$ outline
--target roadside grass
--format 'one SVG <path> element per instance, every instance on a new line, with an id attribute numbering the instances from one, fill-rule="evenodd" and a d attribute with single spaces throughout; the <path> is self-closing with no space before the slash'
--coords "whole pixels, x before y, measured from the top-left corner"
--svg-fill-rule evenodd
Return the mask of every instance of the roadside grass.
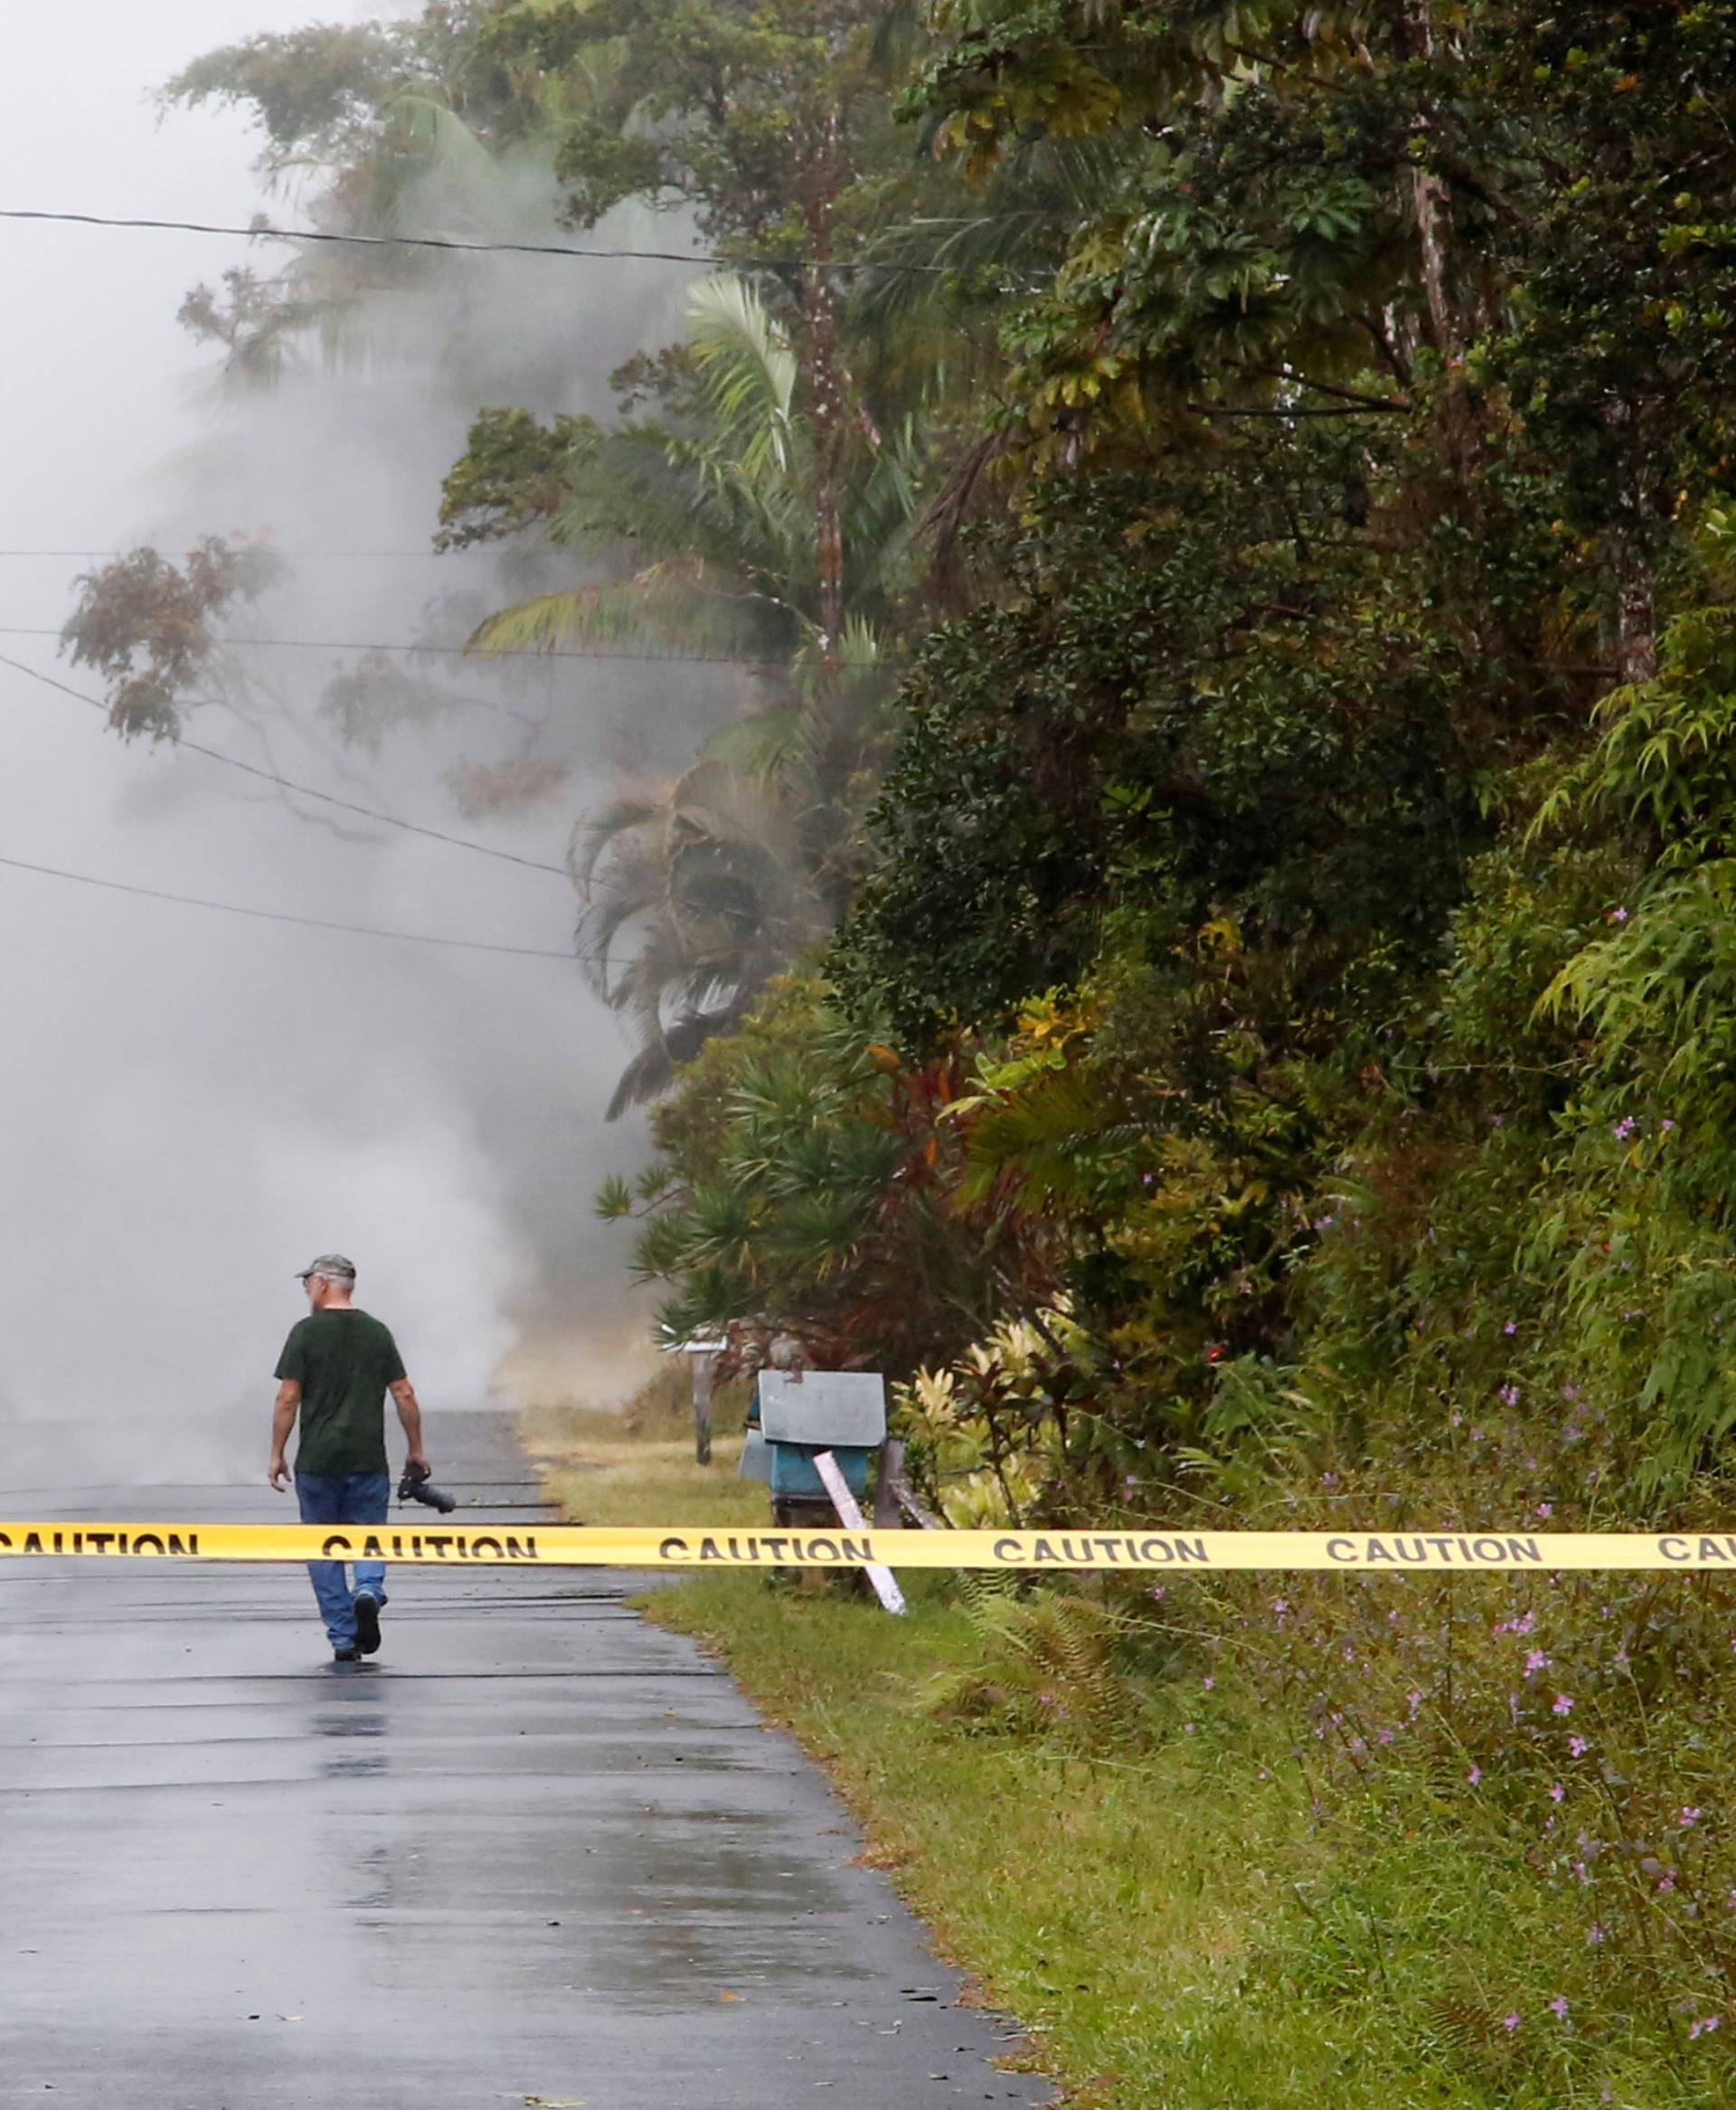
<path id="1" fill-rule="evenodd" d="M 575 1442 L 572 1455 L 542 1455 L 542 1474 L 552 1498 L 561 1503 L 569 1521 L 600 1526 L 701 1523 L 725 1525 L 763 1525 L 768 1519 L 765 1487 L 736 1478 L 741 1437 L 726 1436 L 714 1443 L 712 1465 L 705 1469 L 695 1464 L 691 1433 L 677 1440 L 646 1440 L 612 1433 Z"/>
<path id="2" fill-rule="evenodd" d="M 1650 2085 L 1620 2096 L 1562 2065 L 1536 1961 L 1549 1949 L 1549 1897 L 1523 1864 L 1495 1868 L 1437 1831 L 1401 1833 L 1316 1819 L 1285 1738 L 1232 1691 L 1156 1696 L 1146 1738 L 1084 1757 L 1027 1736 L 976 1731 L 928 1711 L 932 1687 L 983 1664 L 982 1635 L 948 1577 L 905 1577 L 910 1616 L 896 1621 L 827 1582 L 805 1591 L 741 1573 L 697 1576 L 647 1598 L 646 1615 L 718 1652 L 760 1709 L 822 1763 L 867 1832 L 870 1862 L 884 1867 L 946 1955 L 972 1974 L 985 2000 L 1033 2032 L 1037 2063 L 1056 2075 L 1070 2110 L 1477 2110 L 1713 2100 Z M 1515 1980 L 1524 1983 L 1524 2030 L 1509 2032 L 1502 2016 Z"/>
<path id="3" fill-rule="evenodd" d="M 865 1831 L 868 1851 L 991 2004 L 1032 2032 L 1031 2061 L 1054 2076 L 1071 2110 L 1525 2110 L 1609 2104 L 1640 2110 L 1718 2100 L 1655 2047 L 1614 2031 L 1601 2042 L 1547 2011 L 1561 1941 L 1551 1892 L 1524 1858 L 1458 1834 L 1450 1812 L 1409 1823 L 1340 1802 L 1323 1815 L 1297 1754 L 1297 1728 L 1223 1676 L 1208 1689 L 1196 1665 L 1143 1681 L 1134 1732 L 1088 1752 L 934 1708 L 937 1693 L 993 1684 L 999 1666 L 965 1592 L 948 1575 L 907 1575 L 910 1616 L 895 1621 L 835 1577 L 780 1578 L 741 1571 L 692 1576 L 646 1594 L 645 1614 L 719 1654 L 762 1712 L 823 1764 Z M 712 1469 L 693 1465 L 690 1440 L 635 1440 L 615 1427 L 582 1433 L 544 1471 L 574 1518 L 601 1523 L 763 1524 L 766 1490 L 735 1479 L 736 1439 L 721 1442 Z"/>
<path id="4" fill-rule="evenodd" d="M 674 1358 L 670 1367 L 657 1373 L 618 1411 L 567 1406 L 525 1410 L 519 1418 L 521 1438 L 537 1464 L 550 1497 L 561 1504 L 569 1521 L 605 1527 L 645 1523 L 752 1525 L 767 1520 L 765 1487 L 738 1478 L 747 1402 L 741 1386 L 722 1386 L 714 1401 L 713 1462 L 707 1468 L 695 1464 L 689 1372 Z"/>

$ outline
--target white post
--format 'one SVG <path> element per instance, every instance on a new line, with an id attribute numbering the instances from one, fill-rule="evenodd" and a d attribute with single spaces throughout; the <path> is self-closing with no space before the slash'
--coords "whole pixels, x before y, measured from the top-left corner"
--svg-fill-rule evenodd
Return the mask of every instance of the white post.
<path id="1" fill-rule="evenodd" d="M 867 1528 L 866 1522 L 833 1453 L 829 1450 L 817 1452 L 813 1462 L 843 1526 L 854 1531 Z M 881 1564 L 869 1564 L 864 1570 L 882 1604 L 890 1613 L 901 1614 L 907 1611 L 906 1603 L 892 1572 Z"/>

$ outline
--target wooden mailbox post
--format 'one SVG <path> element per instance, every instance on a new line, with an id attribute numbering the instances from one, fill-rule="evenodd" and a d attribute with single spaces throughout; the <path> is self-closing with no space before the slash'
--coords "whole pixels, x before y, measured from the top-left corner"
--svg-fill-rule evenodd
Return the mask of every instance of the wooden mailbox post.
<path id="1" fill-rule="evenodd" d="M 704 1467 L 712 1462 L 712 1386 L 716 1359 L 727 1344 L 722 1337 L 697 1337 L 670 1344 L 665 1352 L 683 1354 L 691 1358 L 696 1462 Z"/>

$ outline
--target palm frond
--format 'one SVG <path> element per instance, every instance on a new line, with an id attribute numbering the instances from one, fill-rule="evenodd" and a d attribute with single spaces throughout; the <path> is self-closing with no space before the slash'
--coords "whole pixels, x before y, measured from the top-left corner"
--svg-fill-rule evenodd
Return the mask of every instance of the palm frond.
<path id="1" fill-rule="evenodd" d="M 714 588 L 698 564 L 658 563 L 627 580 L 599 582 L 545 593 L 494 613 L 478 625 L 467 641 L 467 648 L 484 654 L 554 650 L 571 646 L 638 645 L 649 649 L 660 643 L 674 655 L 750 654 L 777 614 L 759 597 Z"/>
<path id="2" fill-rule="evenodd" d="M 790 472 L 795 452 L 791 410 L 797 373 L 797 360 L 788 338 L 745 279 L 723 272 L 706 279 L 693 291 L 687 305 L 689 340 L 718 421 L 714 445 L 733 457 L 749 479 Z"/>
<path id="3" fill-rule="evenodd" d="M 999 1178 L 1010 1170 L 1019 1178 L 1022 1206 L 1029 1208 L 1080 1199 L 1090 1190 L 1092 1164 L 1110 1150 L 1121 1148 L 1139 1130 L 1124 1109 L 1106 1097 L 1099 1086 L 1073 1070 L 1046 1072 L 1019 1090 L 990 1102 L 977 1112 L 968 1133 L 968 1169 L 959 1196 L 967 1203 L 985 1198 Z"/>

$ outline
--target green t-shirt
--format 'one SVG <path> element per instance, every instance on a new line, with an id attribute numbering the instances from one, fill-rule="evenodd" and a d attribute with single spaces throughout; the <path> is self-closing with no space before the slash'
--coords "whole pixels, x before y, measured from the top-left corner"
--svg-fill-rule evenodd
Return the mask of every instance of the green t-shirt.
<path id="1" fill-rule="evenodd" d="M 403 1378 L 406 1372 L 389 1329 L 363 1310 L 353 1309 L 326 1309 L 309 1314 L 291 1329 L 274 1374 L 279 1380 L 294 1379 L 302 1386 L 296 1471 L 316 1475 L 385 1472 L 389 1470 L 384 1440 L 384 1400 L 389 1385 Z"/>

